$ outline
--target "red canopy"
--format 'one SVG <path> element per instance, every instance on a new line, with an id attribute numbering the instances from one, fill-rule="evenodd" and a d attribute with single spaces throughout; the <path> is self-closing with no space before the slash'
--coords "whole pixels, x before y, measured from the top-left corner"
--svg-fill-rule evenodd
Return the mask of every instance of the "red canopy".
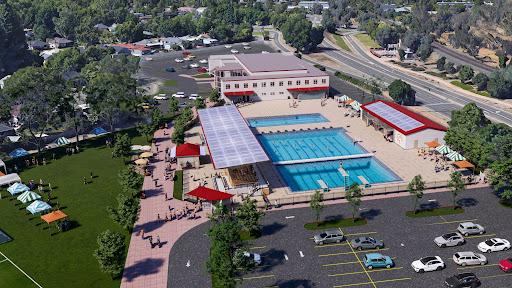
<path id="1" fill-rule="evenodd" d="M 228 97 L 235 96 L 250 96 L 256 93 L 253 92 L 255 91 L 250 90 L 248 91 L 242 91 L 228 92 L 224 92 L 224 95 Z"/>
<path id="2" fill-rule="evenodd" d="M 192 196 L 193 196 L 204 199 L 208 201 L 214 201 L 225 200 L 230 198 L 234 195 L 231 194 L 212 189 L 202 186 L 199 187 L 186 194 Z"/>
<path id="3" fill-rule="evenodd" d="M 176 147 L 176 157 L 183 157 L 200 156 L 200 146 L 196 144 L 185 143 Z"/>
<path id="4" fill-rule="evenodd" d="M 329 86 L 321 86 L 317 87 L 307 87 L 293 88 L 289 88 L 288 91 L 295 92 L 311 92 L 320 91 L 329 90 Z"/>

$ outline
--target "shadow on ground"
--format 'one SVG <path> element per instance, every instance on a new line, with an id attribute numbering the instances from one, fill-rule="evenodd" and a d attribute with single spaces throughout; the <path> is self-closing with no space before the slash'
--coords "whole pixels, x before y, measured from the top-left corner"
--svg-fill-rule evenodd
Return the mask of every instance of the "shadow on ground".
<path id="1" fill-rule="evenodd" d="M 140 261 L 129 267 L 125 268 L 123 276 L 127 279 L 128 283 L 132 281 L 138 277 L 146 275 L 158 273 L 164 262 L 162 259 L 148 258 L 146 260 Z"/>

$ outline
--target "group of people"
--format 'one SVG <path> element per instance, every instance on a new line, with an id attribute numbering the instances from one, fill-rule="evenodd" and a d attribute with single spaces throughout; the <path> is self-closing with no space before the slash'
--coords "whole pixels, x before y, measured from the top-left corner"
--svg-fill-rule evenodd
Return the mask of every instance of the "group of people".
<path id="1" fill-rule="evenodd" d="M 435 161 L 436 165 L 435 166 L 435 172 L 438 173 L 442 171 L 448 171 L 450 170 L 450 166 L 446 161 L 446 160 L 441 157 L 437 154 L 436 153 L 435 155 L 433 151 L 427 151 L 427 150 L 423 148 L 418 151 L 418 155 L 419 157 L 423 157 L 424 160 L 430 159 L 430 161 Z"/>
<path id="2" fill-rule="evenodd" d="M 145 236 L 144 230 L 142 229 L 140 233 L 141 237 L 143 240 L 148 239 L 151 249 L 155 248 L 157 245 L 159 249 L 160 248 L 161 248 L 163 244 L 160 239 L 159 235 L 156 235 L 156 242 L 153 242 L 153 236 L 150 235 L 146 237 Z"/>
<path id="3" fill-rule="evenodd" d="M 200 216 L 197 215 L 198 212 L 202 211 L 202 204 L 203 203 L 199 202 L 195 204 L 193 204 L 193 207 L 189 207 L 189 204 L 187 204 L 183 207 L 180 209 L 176 209 L 171 207 L 171 205 L 168 206 L 169 212 L 165 212 L 165 214 L 164 218 L 160 218 L 160 214 L 157 214 L 157 220 L 166 222 L 169 221 L 185 219 L 192 219 L 190 220 L 196 219 Z"/>

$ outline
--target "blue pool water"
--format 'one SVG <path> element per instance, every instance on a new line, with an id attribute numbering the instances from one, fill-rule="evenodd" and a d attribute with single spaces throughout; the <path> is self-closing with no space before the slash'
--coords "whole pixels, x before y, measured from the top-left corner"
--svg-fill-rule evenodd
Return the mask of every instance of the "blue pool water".
<path id="1" fill-rule="evenodd" d="M 290 188 L 294 192 L 321 189 L 318 180 L 323 180 L 329 188 L 345 187 L 344 178 L 339 171 L 339 161 L 327 161 L 321 162 L 286 165 L 280 165 L 276 166 L 279 172 Z M 349 176 L 348 187 L 354 183 L 363 184 L 358 176 L 363 176 L 370 184 L 397 181 L 401 179 L 381 163 L 372 157 L 366 158 L 343 160 L 343 169 L 348 172 Z"/>
<path id="2" fill-rule="evenodd" d="M 325 117 L 320 114 L 316 113 L 317 114 L 305 114 L 295 115 L 281 116 L 271 117 L 251 118 L 247 119 L 249 126 L 254 127 L 282 126 L 289 125 L 307 124 L 311 123 L 315 123 L 330 122 Z"/>
<path id="3" fill-rule="evenodd" d="M 341 129 L 323 129 L 319 130 L 277 133 L 269 134 L 264 134 L 257 136 L 260 142 L 273 162 L 292 160 L 310 159 L 319 158 L 350 155 L 368 153 L 358 143 L 354 144 L 353 140 Z"/>

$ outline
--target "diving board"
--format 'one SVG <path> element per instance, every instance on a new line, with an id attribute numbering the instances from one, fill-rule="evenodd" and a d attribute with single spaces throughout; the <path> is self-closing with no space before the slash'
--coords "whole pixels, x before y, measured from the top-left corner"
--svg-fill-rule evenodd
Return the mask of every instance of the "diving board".
<path id="1" fill-rule="evenodd" d="M 349 176 L 345 169 L 341 167 L 338 169 L 338 170 L 343 177 L 347 177 Z"/>
<path id="2" fill-rule="evenodd" d="M 366 185 L 370 184 L 367 179 L 363 176 L 359 175 L 360 176 L 357 176 L 359 180 L 360 180 L 362 184 Z"/>
<path id="3" fill-rule="evenodd" d="M 291 160 L 277 161 L 272 163 L 275 165 L 285 165 L 296 164 L 309 163 L 320 162 L 329 161 L 344 160 L 353 159 L 366 158 L 374 156 L 374 154 L 372 153 L 364 153 L 362 154 L 347 155 L 339 156 L 335 156 L 318 158 L 306 159 Z"/>
<path id="4" fill-rule="evenodd" d="M 325 182 L 321 179 L 317 180 L 318 183 L 322 189 L 328 189 L 328 187 Z"/>

